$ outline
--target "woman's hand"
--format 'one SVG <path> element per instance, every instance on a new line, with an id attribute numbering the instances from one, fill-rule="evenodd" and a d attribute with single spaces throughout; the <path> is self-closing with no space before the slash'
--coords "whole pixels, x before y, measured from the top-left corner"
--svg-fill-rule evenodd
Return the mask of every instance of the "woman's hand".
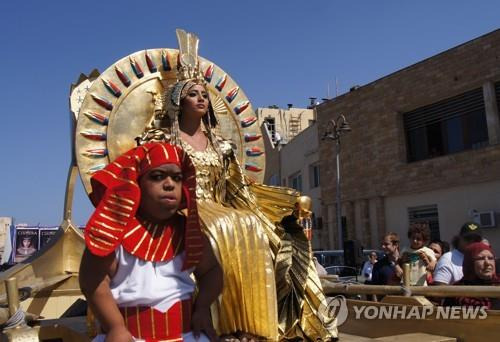
<path id="1" fill-rule="evenodd" d="M 219 340 L 212 323 L 210 310 L 209 307 L 195 307 L 191 319 L 191 323 L 192 333 L 197 340 L 202 332 L 208 337 L 210 341 L 214 342 Z"/>
<path id="2" fill-rule="evenodd" d="M 133 336 L 131 334 L 126 328 L 125 326 L 117 326 L 119 327 L 112 328 L 106 335 L 105 341 L 108 342 L 133 342 L 134 340 Z"/>

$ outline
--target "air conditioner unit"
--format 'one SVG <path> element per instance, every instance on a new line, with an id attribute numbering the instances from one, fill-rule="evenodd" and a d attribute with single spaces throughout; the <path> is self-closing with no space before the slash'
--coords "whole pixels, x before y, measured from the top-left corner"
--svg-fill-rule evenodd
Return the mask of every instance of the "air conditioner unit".
<path id="1" fill-rule="evenodd" d="M 495 212 L 493 211 L 486 211 L 482 212 L 478 212 L 474 214 L 473 219 L 481 228 L 487 228 L 496 227 L 495 216 Z"/>

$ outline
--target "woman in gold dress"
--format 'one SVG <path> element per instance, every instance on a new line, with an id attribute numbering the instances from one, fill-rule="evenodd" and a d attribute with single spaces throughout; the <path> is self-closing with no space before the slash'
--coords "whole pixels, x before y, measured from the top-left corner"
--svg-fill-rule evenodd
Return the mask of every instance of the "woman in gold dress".
<path id="1" fill-rule="evenodd" d="M 141 142 L 166 139 L 183 147 L 189 155 L 196 168 L 196 195 L 202 228 L 209 238 L 224 271 L 224 289 L 216 305 L 211 308 L 215 327 L 220 335 L 234 335 L 247 334 L 268 340 L 315 340 L 328 341 L 336 338 L 337 332 L 332 324 L 323 324 L 322 313 L 317 310 L 325 300 L 319 279 L 312 260 L 309 242 L 291 214 L 299 195 L 295 190 L 268 186 L 252 183 L 242 171 L 230 143 L 214 133 L 217 121 L 210 103 L 209 94 L 205 86 L 205 81 L 198 69 L 197 44 L 185 44 L 191 46 L 196 46 L 195 51 L 185 51 L 180 43 L 177 82 L 168 88 L 163 96 L 154 96 L 155 114 L 151 123 L 139 140 Z M 287 215 L 288 220 L 281 221 Z"/>
<path id="2" fill-rule="evenodd" d="M 270 340 L 294 339 L 305 340 L 329 340 L 336 337 L 336 328 L 324 327 L 318 307 L 324 300 L 321 285 L 312 261 L 309 243 L 301 229 L 294 229 L 294 224 L 280 224 L 281 219 L 292 211 L 298 195 L 294 190 L 252 184 L 243 173 L 229 143 L 212 133 L 217 121 L 211 108 L 207 90 L 200 80 L 179 81 L 167 92 L 163 112 L 166 116 L 159 119 L 159 130 L 149 130 L 142 139 L 149 140 L 160 131 L 167 132 L 166 138 L 177 142 L 187 151 L 196 168 L 197 185 L 196 193 L 200 217 L 204 231 L 209 237 L 215 252 L 224 270 L 224 289 L 217 306 L 212 308 L 215 326 L 220 334 L 230 334 L 247 333 Z M 171 104 L 177 101 L 170 101 L 171 96 L 178 96 L 178 107 Z"/>

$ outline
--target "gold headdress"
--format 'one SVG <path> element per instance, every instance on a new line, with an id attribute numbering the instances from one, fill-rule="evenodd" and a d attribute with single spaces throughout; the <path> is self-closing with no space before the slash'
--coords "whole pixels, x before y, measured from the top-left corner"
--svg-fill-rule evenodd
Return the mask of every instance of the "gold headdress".
<path id="1" fill-rule="evenodd" d="M 250 177 L 258 181 L 263 181 L 265 164 L 264 145 L 258 119 L 245 93 L 231 77 L 216 64 L 198 55 L 198 38 L 193 34 L 178 29 L 177 34 L 179 42 L 179 49 L 160 48 L 137 51 L 120 59 L 107 68 L 100 76 L 87 85 L 88 92 L 79 92 L 75 97 L 81 104 L 78 116 L 75 138 L 75 147 L 77 162 L 86 191 L 91 192 L 90 176 L 133 147 L 151 141 L 168 141 L 177 142 L 178 124 L 176 120 L 180 112 L 180 100 L 183 96 L 182 89 L 186 91 L 190 88 L 189 82 L 203 84 L 209 94 L 213 115 L 203 116 L 204 126 L 210 139 L 216 143 L 219 137 L 229 140 L 234 147 L 234 154 Z M 217 134 L 216 140 L 212 132 Z"/>
<path id="2" fill-rule="evenodd" d="M 198 84 L 205 86 L 206 82 L 200 70 L 198 54 L 199 38 L 193 33 L 187 32 L 181 29 L 177 29 L 176 33 L 179 45 L 179 50 L 177 68 L 177 81 L 167 89 L 161 97 L 157 93 L 152 93 L 153 97 L 154 109 L 153 121 L 151 125 L 147 127 L 144 134 L 138 138 L 138 143 L 141 144 L 152 141 L 169 139 L 173 144 L 180 145 L 179 136 L 179 125 L 178 121 L 180 110 L 181 100 L 186 96 L 187 92 L 193 85 Z M 208 113 L 208 119 L 205 126 L 210 135 L 213 142 L 211 131 L 212 121 L 216 121 L 213 113 Z"/>

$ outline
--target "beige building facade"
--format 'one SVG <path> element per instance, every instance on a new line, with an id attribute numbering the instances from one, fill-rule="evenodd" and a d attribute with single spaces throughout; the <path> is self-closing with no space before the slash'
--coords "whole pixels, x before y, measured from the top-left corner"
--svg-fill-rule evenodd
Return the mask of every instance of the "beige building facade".
<path id="1" fill-rule="evenodd" d="M 277 108 L 259 108 L 257 111 L 266 150 L 266 165 L 265 184 L 290 187 L 299 191 L 304 195 L 311 197 L 313 205 L 313 224 L 312 245 L 314 249 L 322 249 L 323 233 L 322 207 L 320 182 L 318 130 L 315 121 L 315 110 L 298 108 L 281 109 Z M 294 122 L 300 118 L 300 123 Z"/>
<path id="2" fill-rule="evenodd" d="M 489 240 L 496 252 L 500 254 L 500 227 L 499 223 L 500 201 L 500 119 L 498 110 L 500 99 L 500 29 L 415 64 L 317 106 L 317 119 L 320 136 L 328 121 L 344 113 L 353 130 L 342 138 L 341 168 L 342 182 L 342 212 L 346 225 L 343 232 L 336 228 L 336 168 L 331 141 L 319 141 L 319 154 L 322 172 L 321 183 L 324 225 L 328 233 L 328 248 L 339 248 L 341 238 L 359 240 L 365 248 L 379 248 L 381 238 L 385 232 L 393 231 L 401 235 L 403 245 L 409 244 L 406 238 L 409 222 L 426 221 L 430 223 L 433 236 L 449 242 L 464 222 L 474 220 L 481 221 L 480 232 Z"/>

